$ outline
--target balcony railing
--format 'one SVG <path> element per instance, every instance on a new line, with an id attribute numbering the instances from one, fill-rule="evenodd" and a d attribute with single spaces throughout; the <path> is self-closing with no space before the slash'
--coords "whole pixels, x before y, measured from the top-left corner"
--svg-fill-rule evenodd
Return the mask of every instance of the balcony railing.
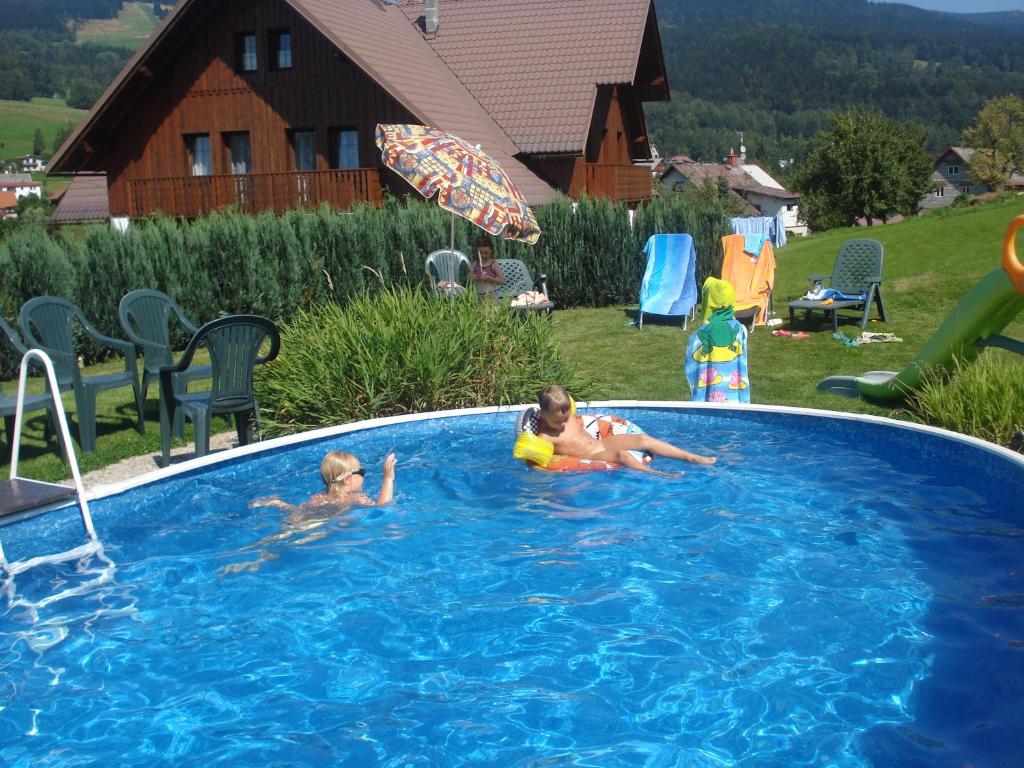
<path id="1" fill-rule="evenodd" d="M 652 176 L 649 168 L 627 164 L 609 164 L 587 163 L 585 167 L 586 193 L 591 196 L 606 196 L 614 200 L 624 202 L 635 202 L 650 199 L 652 195 Z"/>
<path id="2" fill-rule="evenodd" d="M 139 217 L 159 211 L 171 215 L 191 218 L 203 215 L 220 208 L 234 206 L 249 212 L 257 212 L 269 209 L 279 212 L 298 207 L 316 207 L 325 202 L 336 208 L 346 208 L 361 202 L 381 204 L 382 198 L 378 169 L 363 169 L 244 174 L 240 175 L 196 176 L 138 179 L 128 181 L 130 216 Z"/>

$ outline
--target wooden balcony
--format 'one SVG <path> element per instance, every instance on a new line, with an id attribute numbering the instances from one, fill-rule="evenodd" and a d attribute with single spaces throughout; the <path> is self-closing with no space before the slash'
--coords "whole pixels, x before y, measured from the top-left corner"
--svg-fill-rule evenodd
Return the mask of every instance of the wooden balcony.
<path id="1" fill-rule="evenodd" d="M 630 203 L 640 202 L 652 198 L 652 176 L 649 168 L 627 164 L 579 163 L 574 174 L 570 195 L 574 197 L 585 191 L 588 196 L 604 196 L 616 201 Z"/>
<path id="2" fill-rule="evenodd" d="M 378 170 L 374 168 L 362 169 L 176 177 L 129 180 L 129 216 L 140 217 L 159 211 L 169 215 L 193 218 L 207 214 L 217 209 L 232 206 L 253 213 L 269 209 L 278 212 L 300 207 L 316 207 L 325 202 L 335 208 L 348 208 L 361 201 L 380 205 L 382 196 Z"/>

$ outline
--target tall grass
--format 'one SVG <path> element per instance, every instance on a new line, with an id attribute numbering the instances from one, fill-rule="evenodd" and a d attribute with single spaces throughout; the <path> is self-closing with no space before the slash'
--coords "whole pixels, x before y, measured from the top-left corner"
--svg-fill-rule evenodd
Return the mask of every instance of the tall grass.
<path id="1" fill-rule="evenodd" d="M 911 410 L 927 423 L 954 431 L 975 436 L 1003 446 L 1010 446 L 1024 427 L 1024 360 L 989 351 L 970 363 L 955 359 L 949 374 L 933 369 L 926 372 L 921 387 L 910 396 L 908 404 Z"/>
<path id="2" fill-rule="evenodd" d="M 334 303 L 321 303 L 302 311 L 283 327 L 280 357 L 259 371 L 256 383 L 266 433 L 282 434 L 368 418 L 433 410 L 531 401 L 543 385 L 559 382 L 585 397 L 588 391 L 557 351 L 550 323 L 537 316 L 520 316 L 503 306 L 479 303 L 470 293 L 454 300 L 437 297 L 422 290 L 403 286 L 359 295 L 342 307 Z"/>

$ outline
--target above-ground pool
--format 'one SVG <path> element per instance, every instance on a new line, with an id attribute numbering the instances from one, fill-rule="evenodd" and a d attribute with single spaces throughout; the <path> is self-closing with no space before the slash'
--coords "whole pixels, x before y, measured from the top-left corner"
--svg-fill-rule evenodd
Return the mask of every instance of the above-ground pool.
<path id="1" fill-rule="evenodd" d="M 979 443 L 892 423 L 755 409 L 622 407 L 591 409 L 625 415 L 656 436 L 720 457 L 714 468 L 655 461 L 658 468 L 687 470 L 675 480 L 621 471 L 572 475 L 530 471 L 509 457 L 516 412 L 477 412 L 356 429 L 232 458 L 91 502 L 104 554 L 85 563 L 38 567 L 15 577 L 16 600 L 0 617 L 0 765 L 415 766 L 963 766 L 1005 768 L 1024 764 L 1024 462 Z M 392 449 L 399 456 L 395 502 L 295 529 L 278 508 L 249 508 L 250 500 L 273 495 L 297 503 L 319 490 L 318 461 L 328 449 L 350 450 L 363 460 L 371 493 L 379 486 L 381 460 Z M 0 529 L 9 558 L 23 557 L 77 544 L 82 533 L 72 512 L 60 511 Z"/>

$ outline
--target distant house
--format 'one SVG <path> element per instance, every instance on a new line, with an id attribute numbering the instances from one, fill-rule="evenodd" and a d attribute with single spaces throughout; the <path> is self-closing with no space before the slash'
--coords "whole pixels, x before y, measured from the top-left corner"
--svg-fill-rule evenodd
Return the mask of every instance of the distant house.
<path id="1" fill-rule="evenodd" d="M 919 206 L 922 211 L 940 208 L 950 205 L 960 194 L 979 195 L 990 191 L 986 184 L 977 184 L 971 179 L 969 166 L 973 156 L 978 150 L 973 148 L 949 146 L 939 153 L 936 159 L 932 176 L 932 188 L 921 200 Z M 1010 188 L 1024 188 L 1024 175 L 1014 172 L 1010 178 Z"/>
<path id="2" fill-rule="evenodd" d="M 190 218 L 229 204 L 249 211 L 381 201 L 384 187 L 404 195 L 410 187 L 381 165 L 374 138 L 377 123 L 424 123 L 478 144 L 505 169 L 531 203 L 542 203 L 559 193 L 601 195 L 632 203 L 652 196 L 651 169 L 633 163 L 651 159 L 642 102 L 668 100 L 669 92 L 653 0 L 403 0 L 397 3 L 374 0 L 180 0 L 50 161 L 52 173 L 106 172 L 111 217 L 139 217 L 158 211 Z"/>
<path id="3" fill-rule="evenodd" d="M 22 172 L 41 172 L 46 170 L 46 158 L 39 155 L 27 155 L 22 157 L 16 158 L 18 169 Z"/>
<path id="4" fill-rule="evenodd" d="M 17 197 L 14 192 L 0 190 L 0 218 L 12 218 L 17 216 Z"/>
<path id="5" fill-rule="evenodd" d="M 12 174 L 4 174 L 0 175 L 0 191 L 14 193 L 15 197 L 19 198 L 34 194 L 42 199 L 43 189 L 41 183 L 32 180 L 31 175 L 27 173 L 16 173 Z"/>
<path id="6" fill-rule="evenodd" d="M 673 158 L 669 169 L 661 175 L 662 182 L 670 186 L 699 186 L 709 181 L 716 185 L 724 182 L 730 190 L 751 207 L 751 215 L 776 216 L 781 210 L 787 233 L 808 234 L 808 227 L 799 218 L 799 193 L 787 190 L 759 166 L 751 164 L 744 164 L 736 154 L 730 153 L 723 163 L 702 163 L 683 156 Z"/>

